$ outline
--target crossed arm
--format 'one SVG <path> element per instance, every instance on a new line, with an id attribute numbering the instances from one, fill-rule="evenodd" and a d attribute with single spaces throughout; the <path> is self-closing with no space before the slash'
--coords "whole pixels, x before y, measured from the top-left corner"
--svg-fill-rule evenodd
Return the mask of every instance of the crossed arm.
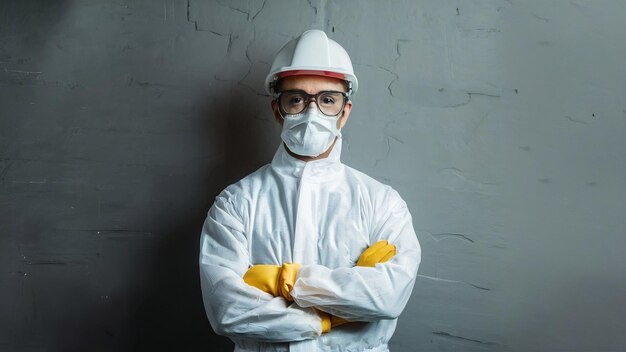
<path id="1" fill-rule="evenodd" d="M 285 263 L 281 266 L 277 265 L 267 265 L 261 264 L 253 266 L 247 270 L 243 277 L 244 281 L 249 285 L 257 288 L 275 297 L 281 297 L 290 302 L 294 300 L 291 294 L 297 279 L 300 264 L 295 263 Z M 368 248 L 362 253 L 355 266 L 368 267 L 375 267 L 376 264 L 384 263 L 393 257 L 396 252 L 395 246 L 390 244 L 385 240 L 381 240 Z M 319 312 L 322 322 L 322 333 L 329 332 L 332 327 L 341 325 L 350 322 L 342 318 L 320 311 Z"/>
<path id="2" fill-rule="evenodd" d="M 365 251 L 355 267 L 331 269 L 320 265 L 306 265 L 258 266 L 248 267 L 248 250 L 242 222 L 227 197 L 218 197 L 208 216 L 203 228 L 200 260 L 201 280 L 206 311 L 210 321 L 217 333 L 233 337 L 248 338 L 264 341 L 294 341 L 313 338 L 328 330 L 331 320 L 336 324 L 347 321 L 372 321 L 382 319 L 393 319 L 399 315 L 409 298 L 419 263 L 420 251 L 406 206 L 402 204 L 389 212 L 387 218 L 383 219 L 371 238 L 375 241 L 387 240 L 397 247 L 397 255 L 389 250 L 394 246 L 380 242 Z"/>

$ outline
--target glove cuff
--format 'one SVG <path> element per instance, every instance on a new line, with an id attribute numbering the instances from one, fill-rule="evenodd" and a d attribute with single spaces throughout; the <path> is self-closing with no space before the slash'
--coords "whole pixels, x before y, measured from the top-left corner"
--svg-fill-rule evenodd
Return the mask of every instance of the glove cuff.
<path id="1" fill-rule="evenodd" d="M 280 296 L 291 302 L 293 299 L 290 292 L 291 292 L 295 284 L 296 278 L 301 265 L 296 263 L 284 263 L 280 272 L 279 279 L 278 292 Z"/>
<path id="2" fill-rule="evenodd" d="M 327 313 L 318 310 L 318 313 L 321 319 L 322 330 L 322 334 L 330 332 L 332 324 L 331 321 L 331 316 Z"/>

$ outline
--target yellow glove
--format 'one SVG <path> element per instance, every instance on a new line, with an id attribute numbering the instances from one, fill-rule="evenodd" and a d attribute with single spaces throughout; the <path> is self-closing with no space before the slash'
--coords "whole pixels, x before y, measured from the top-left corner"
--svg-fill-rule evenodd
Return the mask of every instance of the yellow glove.
<path id="1" fill-rule="evenodd" d="M 243 280 L 248 284 L 274 296 L 278 296 L 278 278 L 282 267 L 275 265 L 254 265 L 244 273 Z"/>
<path id="2" fill-rule="evenodd" d="M 262 264 L 253 266 L 243 275 L 243 280 L 249 285 L 257 288 L 276 297 L 281 296 L 289 301 L 294 301 L 290 293 L 295 283 L 300 264 L 285 263 L 281 266 L 273 265 L 266 265 Z"/>
<path id="3" fill-rule="evenodd" d="M 327 313 L 320 310 L 317 310 L 317 312 L 320 317 L 322 321 L 322 333 L 326 333 L 331 331 L 331 329 L 336 327 L 337 326 L 345 324 L 351 322 L 337 316 L 333 316 Z"/>
<path id="4" fill-rule="evenodd" d="M 284 263 L 281 270 L 279 277 L 278 288 L 278 294 L 280 295 L 288 301 L 294 301 L 290 293 L 294 286 L 295 282 L 297 278 L 298 271 L 300 268 L 300 264 L 294 263 Z"/>
<path id="5" fill-rule="evenodd" d="M 332 325 L 332 319 L 333 317 L 329 314 L 325 312 L 318 310 L 317 309 L 318 314 L 320 317 L 322 321 L 322 334 L 330 332 Z"/>
<path id="6" fill-rule="evenodd" d="M 385 262 L 392 258 L 396 253 L 396 249 L 395 245 L 390 244 L 385 240 L 381 240 L 368 248 L 362 253 L 357 262 L 356 266 L 361 266 L 374 267 L 376 264 Z"/>

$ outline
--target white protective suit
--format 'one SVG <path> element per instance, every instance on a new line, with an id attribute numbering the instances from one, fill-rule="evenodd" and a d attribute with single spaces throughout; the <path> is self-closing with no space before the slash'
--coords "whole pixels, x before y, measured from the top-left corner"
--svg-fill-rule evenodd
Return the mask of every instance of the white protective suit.
<path id="1" fill-rule="evenodd" d="M 215 332 L 228 337 L 236 344 L 235 351 L 388 351 L 387 344 L 395 329 L 398 316 L 406 305 L 414 284 L 421 256 L 421 252 L 406 204 L 395 190 L 340 162 L 341 142 L 339 137 L 329 157 L 306 163 L 290 156 L 281 144 L 271 162 L 240 181 L 226 188 L 216 199 L 203 226 L 201 238 L 200 265 L 201 287 L 207 315 Z M 245 283 L 242 278 L 250 266 L 257 264 L 280 264 L 289 262 L 302 264 L 292 293 L 295 302 L 289 303 L 281 297 L 275 297 Z M 371 267 L 354 267 L 359 255 L 371 245 L 383 239 L 396 246 L 398 252 L 390 261 Z M 313 307 L 354 322 L 333 328 L 329 333 L 321 334 L 321 319 Z"/>

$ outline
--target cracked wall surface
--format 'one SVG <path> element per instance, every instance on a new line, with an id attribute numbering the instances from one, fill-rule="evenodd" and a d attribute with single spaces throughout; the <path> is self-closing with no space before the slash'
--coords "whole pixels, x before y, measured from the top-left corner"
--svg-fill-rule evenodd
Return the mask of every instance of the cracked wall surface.
<path id="1" fill-rule="evenodd" d="M 279 128 L 272 116 L 263 82 L 274 55 L 284 43 L 310 28 L 322 29 L 349 51 L 360 83 L 351 118 L 345 129 L 342 161 L 397 189 L 409 205 L 424 254 L 413 296 L 401 317 L 390 345 L 391 351 L 625 351 L 626 241 L 626 102 L 626 41 L 626 3 L 619 0 L 446 0 L 442 1 L 220 0 L 125 0 L 89 2 L 0 1 L 0 267 L 0 350 L 12 351 L 147 350 L 233 350 L 229 341 L 213 334 L 204 314 L 198 282 L 197 256 L 199 229 L 212 200 L 220 190 L 269 161 L 279 143 Z"/>

